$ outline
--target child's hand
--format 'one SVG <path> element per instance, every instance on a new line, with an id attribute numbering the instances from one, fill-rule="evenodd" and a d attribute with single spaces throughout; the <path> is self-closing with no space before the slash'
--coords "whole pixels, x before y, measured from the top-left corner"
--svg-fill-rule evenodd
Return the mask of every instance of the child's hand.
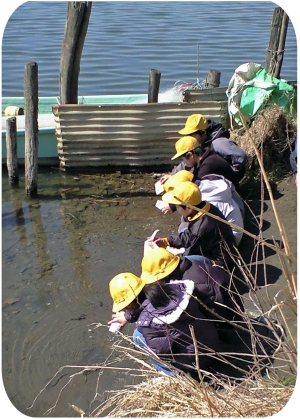
<path id="1" fill-rule="evenodd" d="M 125 312 L 123 311 L 119 312 L 118 312 L 112 315 L 112 320 L 109 321 L 108 324 L 109 325 L 115 322 L 117 322 L 121 324 L 123 327 L 127 322 L 127 321 L 125 317 Z"/>
<path id="2" fill-rule="evenodd" d="M 169 204 L 165 204 L 165 205 L 161 210 L 162 213 L 165 214 L 172 214 L 173 212 L 170 207 Z"/>
<path id="3" fill-rule="evenodd" d="M 167 174 L 165 175 L 163 175 L 159 180 L 161 184 L 162 182 L 162 184 L 166 182 L 171 176 L 172 175 Z"/>

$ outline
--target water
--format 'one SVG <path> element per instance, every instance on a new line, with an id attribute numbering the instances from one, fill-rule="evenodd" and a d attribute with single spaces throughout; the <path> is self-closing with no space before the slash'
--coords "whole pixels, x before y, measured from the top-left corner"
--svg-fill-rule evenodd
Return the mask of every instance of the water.
<path id="1" fill-rule="evenodd" d="M 221 72 L 221 86 L 226 86 L 237 67 L 245 62 L 253 61 L 265 65 L 266 51 L 269 41 L 271 23 L 274 9 L 277 5 L 272 2 L 181 2 L 111 2 L 98 2 L 93 2 L 88 31 L 83 50 L 79 83 L 79 95 L 89 95 L 123 93 L 148 93 L 149 69 L 158 69 L 161 73 L 161 91 L 171 88 L 177 80 L 192 82 L 205 79 L 209 69 L 215 69 Z M 23 96 L 24 64 L 34 61 L 39 65 L 39 95 L 44 96 L 57 96 L 59 92 L 59 73 L 60 57 L 67 11 L 67 2 L 28 2 L 21 5 L 11 16 L 4 30 L 2 46 L 2 96 Z M 290 21 L 287 35 L 285 52 L 281 76 L 288 80 L 297 80 L 297 49 L 295 31 Z"/>
<path id="2" fill-rule="evenodd" d="M 111 313 L 111 303 L 107 285 L 112 276 L 124 270 L 139 273 L 144 239 L 156 229 L 166 233 L 177 224 L 176 216 L 163 217 L 154 206 L 153 186 L 154 182 L 150 175 L 93 175 L 60 173 L 54 168 L 39 171 L 38 199 L 28 199 L 24 192 L 24 177 L 16 190 L 9 187 L 5 170 L 2 176 L 2 264 L 3 320 L 2 327 L 3 381 L 9 398 L 19 411 L 31 416 L 41 416 L 54 404 L 60 388 L 66 383 L 67 377 L 62 375 L 74 372 L 71 368 L 61 371 L 59 383 L 53 382 L 40 396 L 32 409 L 27 410 L 39 392 L 62 366 L 102 364 L 110 355 L 113 339 L 105 327 L 94 330 L 91 324 L 97 322 L 106 323 Z M 245 62 L 252 61 L 264 64 L 269 39 L 270 25 L 275 4 L 271 2 L 93 2 L 91 17 L 82 57 L 79 84 L 79 95 L 125 93 L 147 93 L 149 70 L 155 68 L 162 72 L 161 90 L 167 90 L 178 80 L 195 82 L 197 78 L 204 79 L 209 69 L 221 70 L 221 86 L 227 85 L 236 67 Z M 23 68 L 27 62 L 36 61 L 39 66 L 39 94 L 45 96 L 59 95 L 59 64 L 67 7 L 67 2 L 26 2 L 13 13 L 4 30 L 2 46 L 2 96 L 23 96 Z M 64 390 L 52 416 L 78 416 L 67 404 L 72 403 L 88 411 L 96 389 L 101 394 L 105 389 L 122 388 L 126 378 L 114 371 L 107 371 L 97 384 L 97 374 L 78 377 Z M 289 80 L 297 80 L 297 51 L 295 33 L 290 23 L 287 36 L 286 49 L 281 76 Z M 199 72 L 197 59 L 198 42 L 200 51 Z"/>
<path id="3" fill-rule="evenodd" d="M 93 322 L 106 325 L 111 316 L 111 301 L 108 291 L 108 282 L 115 275 L 123 271 L 140 273 L 140 264 L 143 252 L 143 241 L 157 228 L 163 231 L 166 227 L 166 222 L 154 205 L 156 200 L 153 193 L 154 183 L 150 175 L 131 174 L 91 175 L 62 173 L 51 168 L 39 171 L 37 199 L 26 199 L 23 177 L 18 188 L 10 189 L 5 171 L 2 180 L 2 218 L 3 338 L 3 379 L 6 391 L 13 404 L 22 412 L 31 416 L 41 416 L 54 404 L 61 385 L 67 379 L 63 377 L 57 386 L 53 383 L 71 369 L 64 369 L 40 396 L 32 408 L 27 410 L 38 393 L 61 367 L 68 365 L 86 366 L 104 363 L 111 353 L 111 344 L 117 338 L 104 326 L 94 330 Z M 89 403 L 95 395 L 95 388 L 101 394 L 104 390 L 123 387 L 125 377 L 114 371 L 104 372 L 97 386 L 97 373 L 88 377 L 87 382 L 83 376 L 67 387 L 53 414 L 57 416 L 73 416 L 67 403 L 73 403 L 85 410 L 91 409 Z M 176 215 L 168 217 L 167 224 L 175 228 L 177 219 Z"/>

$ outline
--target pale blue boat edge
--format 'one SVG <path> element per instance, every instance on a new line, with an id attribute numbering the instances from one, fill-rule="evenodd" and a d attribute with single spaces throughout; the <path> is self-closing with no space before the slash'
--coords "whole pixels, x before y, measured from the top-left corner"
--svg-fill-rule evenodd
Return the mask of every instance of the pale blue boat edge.
<path id="1" fill-rule="evenodd" d="M 127 95 L 110 95 L 88 96 L 78 96 L 78 104 L 122 104 L 144 102 L 145 104 L 148 97 L 148 94 L 133 94 Z M 59 97 L 45 97 L 47 96 L 39 98 L 38 109 L 39 114 L 52 114 L 52 105 L 56 104 L 60 104 Z M 2 115 L 5 109 L 9 106 L 15 106 L 20 108 L 24 108 L 24 97 L 2 97 Z"/>

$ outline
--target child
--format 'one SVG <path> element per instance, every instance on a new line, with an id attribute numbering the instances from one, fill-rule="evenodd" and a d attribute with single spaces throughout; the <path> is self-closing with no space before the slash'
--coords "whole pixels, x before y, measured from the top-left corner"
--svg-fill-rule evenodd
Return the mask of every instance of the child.
<path id="1" fill-rule="evenodd" d="M 238 193 L 237 193 L 233 184 L 222 176 L 213 174 L 202 177 L 201 181 L 195 181 L 200 190 L 202 199 L 216 206 L 221 212 L 228 222 L 242 228 L 244 227 L 244 205 Z M 193 181 L 193 174 L 185 170 L 181 170 L 169 178 L 163 185 L 165 192 L 173 190 L 175 185 L 180 181 Z M 165 215 L 173 212 L 176 210 L 176 206 L 171 204 L 166 204 L 161 201 L 160 208 Z M 235 240 L 237 247 L 242 239 L 243 231 L 233 226 L 231 226 Z"/>
<path id="2" fill-rule="evenodd" d="M 231 270 L 236 265 L 231 255 L 235 253 L 235 240 L 230 226 L 223 221 L 225 219 L 219 209 L 205 201 L 202 202 L 201 193 L 197 185 L 192 182 L 188 181 L 186 182 L 179 182 L 173 189 L 162 196 L 163 202 L 170 204 L 175 204 L 178 212 L 187 222 L 186 229 L 177 234 L 172 234 L 164 238 L 159 238 L 154 241 L 159 247 L 165 247 L 169 246 L 177 248 L 186 248 L 182 256 L 195 260 L 195 259 L 205 261 L 212 264 L 226 267 Z M 213 218 L 218 217 L 219 219 Z"/>
<path id="3" fill-rule="evenodd" d="M 166 285 L 161 281 L 146 285 L 146 281 L 129 273 L 121 273 L 113 278 L 108 285 L 113 301 L 113 311 L 128 310 L 132 313 L 140 312 L 137 321 L 137 327 L 133 334 L 133 342 L 147 351 L 152 356 L 151 360 L 157 369 L 168 375 L 175 375 L 172 365 L 181 370 L 190 372 L 196 379 L 198 375 L 194 370 L 196 354 L 194 344 L 198 346 L 197 351 L 200 361 L 200 369 L 207 369 L 219 346 L 217 331 L 213 323 L 207 319 L 200 309 L 197 301 L 193 296 L 194 284 L 192 280 L 176 281 Z M 147 297 L 140 307 L 136 303 L 143 289 Z M 170 363 L 170 368 L 164 363 L 158 361 L 155 356 Z M 192 325 L 196 342 L 192 337 L 190 327 Z M 113 318 L 108 324 L 117 321 L 117 317 L 113 314 Z"/>
<path id="4" fill-rule="evenodd" d="M 121 273 L 112 278 L 109 284 L 109 289 L 111 297 L 113 301 L 113 305 L 112 309 L 113 313 L 112 318 L 108 323 L 109 326 L 113 323 L 118 323 L 124 326 L 128 322 L 134 322 L 138 317 L 141 310 L 141 303 L 145 298 L 142 291 L 145 285 L 145 281 L 131 273 L 125 272 L 127 273 Z"/>
<path id="5" fill-rule="evenodd" d="M 137 321 L 137 331 L 136 337 L 142 336 L 147 346 L 164 361 L 169 362 L 178 369 L 190 373 L 193 378 L 199 379 L 195 366 L 199 362 L 201 370 L 207 370 L 211 363 L 219 348 L 219 343 L 217 331 L 213 323 L 207 319 L 200 309 L 197 301 L 193 296 L 194 283 L 190 280 L 178 281 L 174 280 L 164 284 L 163 280 L 145 286 L 144 288 L 146 299 L 142 305 L 144 309 L 141 313 Z M 197 345 L 197 353 L 195 350 L 195 345 Z"/>
<path id="6" fill-rule="evenodd" d="M 181 158 L 185 166 L 192 168 L 194 176 L 194 181 L 199 180 L 204 176 L 210 174 L 217 174 L 223 176 L 234 184 L 237 189 L 239 185 L 236 177 L 236 173 L 230 165 L 229 162 L 208 147 L 199 144 L 196 138 L 192 136 L 183 136 L 175 144 L 176 154 L 170 160 Z"/>
<path id="7" fill-rule="evenodd" d="M 240 320 L 239 313 L 243 311 L 243 304 L 239 296 L 234 292 L 230 293 L 230 288 L 233 287 L 232 281 L 230 275 L 221 268 L 201 261 L 192 261 L 173 254 L 166 249 L 157 247 L 148 250 L 143 257 L 141 265 L 142 269 L 141 278 L 148 284 L 164 279 L 163 280 L 167 283 L 173 280 L 192 280 L 194 283 L 194 295 L 199 303 L 200 310 L 204 313 L 206 317 L 214 320 L 219 326 L 225 325 L 224 320 Z"/>
<path id="8" fill-rule="evenodd" d="M 177 132 L 180 134 L 186 136 L 192 136 L 197 140 L 199 144 L 205 147 L 209 147 L 216 153 L 223 157 L 230 164 L 234 171 L 237 181 L 239 181 L 244 177 L 246 170 L 247 155 L 243 149 L 230 139 L 230 132 L 219 123 L 211 120 L 207 120 L 202 114 L 193 114 L 187 118 L 185 127 Z"/>

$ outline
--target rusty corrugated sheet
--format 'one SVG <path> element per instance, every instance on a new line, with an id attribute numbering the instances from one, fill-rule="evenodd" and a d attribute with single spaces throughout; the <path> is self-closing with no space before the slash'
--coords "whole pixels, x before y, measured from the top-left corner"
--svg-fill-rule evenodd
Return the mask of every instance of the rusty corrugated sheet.
<path id="1" fill-rule="evenodd" d="M 123 166 L 161 166 L 174 164 L 170 159 L 175 151 L 174 144 L 180 137 L 177 131 L 183 127 L 188 116 L 194 113 L 201 113 L 207 117 L 220 122 L 225 125 L 227 120 L 227 101 L 209 101 L 198 103 L 163 103 L 129 105 L 53 105 L 53 111 L 56 122 L 56 134 L 58 145 L 58 153 L 61 168 Z"/>

